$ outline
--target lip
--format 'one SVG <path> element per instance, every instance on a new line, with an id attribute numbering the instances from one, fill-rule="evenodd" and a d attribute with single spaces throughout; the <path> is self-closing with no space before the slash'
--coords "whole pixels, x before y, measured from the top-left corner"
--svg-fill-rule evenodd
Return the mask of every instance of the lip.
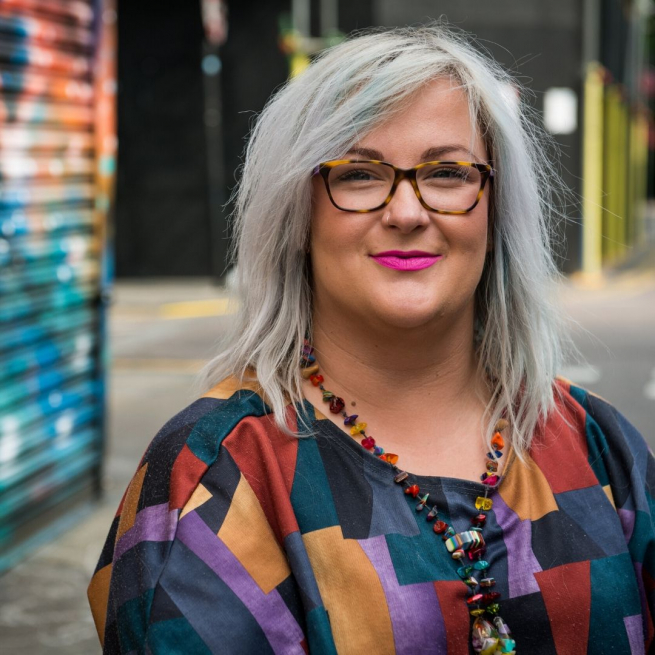
<path id="1" fill-rule="evenodd" d="M 381 252 L 371 256 L 376 262 L 383 266 L 394 270 L 407 271 L 415 271 L 424 269 L 430 267 L 443 257 L 439 253 L 437 255 L 423 251 L 416 250 L 406 251 L 393 250 Z"/>

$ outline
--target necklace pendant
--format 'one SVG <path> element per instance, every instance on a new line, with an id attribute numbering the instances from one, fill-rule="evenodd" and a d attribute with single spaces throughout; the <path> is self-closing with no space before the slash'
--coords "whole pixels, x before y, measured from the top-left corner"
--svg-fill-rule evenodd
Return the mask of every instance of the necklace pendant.
<path id="1" fill-rule="evenodd" d="M 486 497 L 478 496 L 475 502 L 475 506 L 477 510 L 487 511 L 491 509 L 493 505 L 493 500 Z"/>
<path id="2" fill-rule="evenodd" d="M 310 379 L 311 376 L 318 373 L 319 371 L 319 366 L 314 364 L 304 368 L 301 368 L 301 374 L 304 379 Z"/>
<path id="3" fill-rule="evenodd" d="M 405 494 L 410 495 L 415 498 L 417 497 L 420 491 L 419 486 L 415 484 L 411 485 L 405 489 Z"/>
<path id="4" fill-rule="evenodd" d="M 354 426 L 358 417 L 359 416 L 355 414 L 351 415 L 347 415 L 346 413 L 344 420 L 344 425 L 349 426 Z"/>
<path id="5" fill-rule="evenodd" d="M 498 631 L 494 625 L 480 614 L 479 614 L 476 608 L 476 617 L 471 630 L 471 641 L 474 651 L 483 655 L 493 655 L 496 651 L 499 644 L 499 636 Z"/>
<path id="6" fill-rule="evenodd" d="M 330 400 L 329 409 L 331 413 L 338 414 L 342 411 L 345 406 L 345 401 L 341 398 L 337 396 L 333 396 Z"/>
<path id="7" fill-rule="evenodd" d="M 438 520 L 434 523 L 433 527 L 433 531 L 437 534 L 443 534 L 447 531 L 448 527 L 448 526 L 444 521 Z"/>
<path id="8" fill-rule="evenodd" d="M 501 652 L 510 655 L 516 652 L 516 643 L 513 638 L 509 628 L 500 616 L 495 616 L 493 621 L 499 636 L 499 644 L 501 647 Z"/>

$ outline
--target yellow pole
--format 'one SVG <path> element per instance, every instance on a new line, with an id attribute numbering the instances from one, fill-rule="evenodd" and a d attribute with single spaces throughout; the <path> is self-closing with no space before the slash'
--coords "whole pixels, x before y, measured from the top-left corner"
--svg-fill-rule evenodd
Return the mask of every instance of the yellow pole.
<path id="1" fill-rule="evenodd" d="M 606 147 L 604 153 L 604 179 L 603 190 L 604 194 L 603 211 L 603 231 L 602 236 L 603 264 L 614 263 L 618 254 L 620 236 L 619 231 L 620 227 L 618 223 L 622 208 L 620 202 L 620 193 L 622 168 L 620 124 L 619 91 L 615 86 L 609 86 L 606 91 L 605 114 L 605 127 Z"/>
<path id="2" fill-rule="evenodd" d="M 647 193 L 648 175 L 648 120 L 641 106 L 637 112 L 635 118 L 634 144 L 635 154 L 635 181 L 636 185 L 635 200 L 635 225 L 634 246 L 643 246 L 646 236 L 645 224 L 646 212 Z"/>
<path id="3" fill-rule="evenodd" d="M 618 90 L 617 95 L 617 151 L 619 155 L 616 172 L 617 194 L 616 240 L 616 250 L 617 258 L 621 259 L 626 255 L 628 232 L 627 227 L 629 207 L 627 202 L 628 192 L 627 184 L 629 179 L 628 134 L 627 126 L 628 118 L 628 109 L 622 94 Z"/>
<path id="4" fill-rule="evenodd" d="M 582 270 L 585 275 L 597 276 L 601 273 L 602 263 L 602 234 L 603 214 L 602 210 L 603 200 L 602 195 L 603 173 L 603 97 L 604 93 L 602 69 L 598 64 L 591 62 L 588 67 L 584 88 L 583 158 L 583 199 Z"/>

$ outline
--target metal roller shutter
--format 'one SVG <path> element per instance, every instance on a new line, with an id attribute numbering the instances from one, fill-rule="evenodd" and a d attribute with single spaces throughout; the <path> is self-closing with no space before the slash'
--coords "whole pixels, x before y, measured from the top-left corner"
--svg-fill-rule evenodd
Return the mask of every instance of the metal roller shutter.
<path id="1" fill-rule="evenodd" d="M 115 90 L 113 75 L 115 13 L 112 4 L 77 0 L 1 0 L 0 5 L 0 572 L 50 535 L 72 510 L 98 490 L 104 430 L 104 302 L 110 278 L 105 234 L 111 194 L 115 145 L 113 101 Z"/>

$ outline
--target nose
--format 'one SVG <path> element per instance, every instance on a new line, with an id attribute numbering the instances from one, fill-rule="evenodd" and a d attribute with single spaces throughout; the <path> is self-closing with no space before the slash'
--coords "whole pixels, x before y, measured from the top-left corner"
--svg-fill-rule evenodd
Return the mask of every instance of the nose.
<path id="1" fill-rule="evenodd" d="M 424 226 L 428 224 L 430 219 L 427 212 L 420 202 L 409 179 L 402 179 L 398 185 L 392 198 L 383 214 L 387 216 L 386 225 L 392 227 L 399 229 L 404 233 L 408 233 L 420 226 Z"/>

